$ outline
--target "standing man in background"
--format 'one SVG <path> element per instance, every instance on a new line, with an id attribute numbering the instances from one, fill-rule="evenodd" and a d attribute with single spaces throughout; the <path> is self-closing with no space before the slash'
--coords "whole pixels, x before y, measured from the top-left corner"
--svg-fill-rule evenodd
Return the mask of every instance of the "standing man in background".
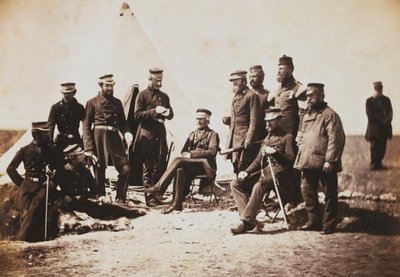
<path id="1" fill-rule="evenodd" d="M 374 95 L 370 97 L 366 100 L 366 113 L 368 118 L 368 122 L 365 139 L 370 142 L 370 157 L 371 170 L 379 170 L 384 169 L 382 163 L 386 150 L 387 140 L 392 138 L 392 127 L 391 122 L 393 118 L 393 112 L 391 102 L 389 98 L 383 94 L 383 87 L 382 82 L 378 81 L 373 83 L 374 87 Z"/>
<path id="2" fill-rule="evenodd" d="M 138 153 L 138 157 L 142 163 L 143 173 L 143 186 L 147 189 L 157 182 L 166 169 L 166 160 L 168 149 L 166 133 L 166 129 L 164 125 L 164 120 L 171 120 L 174 115 L 168 95 L 160 90 L 162 86 L 163 76 L 163 69 L 157 68 L 153 68 L 149 70 L 149 83 L 148 87 L 139 93 L 136 100 L 135 111 L 135 118 L 139 124 L 133 148 L 134 153 Z M 157 205 L 156 198 L 152 195 L 146 195 L 146 205 Z"/>
<path id="3" fill-rule="evenodd" d="M 230 126 L 230 129 L 227 146 L 229 148 L 235 148 L 244 146 L 244 149 L 231 153 L 226 157 L 232 161 L 235 175 L 247 168 L 257 155 L 259 147 L 253 145 L 259 137 L 258 129 L 259 111 L 259 99 L 256 93 L 247 87 L 246 71 L 242 70 L 239 70 L 231 74 L 229 81 L 233 82 L 233 87 L 232 91 L 234 95 L 232 102 L 230 118 L 224 118 L 223 123 Z"/>
<path id="4" fill-rule="evenodd" d="M 129 172 L 129 164 L 124 145 L 119 133 L 122 133 L 128 145 L 132 142 L 133 138 L 129 130 L 125 117 L 123 107 L 121 101 L 113 96 L 115 83 L 112 74 L 107 74 L 99 78 L 98 83 L 101 89 L 97 96 L 89 100 L 86 105 L 86 114 L 83 125 L 83 137 L 84 149 L 87 155 L 92 156 L 97 156 L 98 160 L 98 165 L 95 171 L 96 179 L 100 196 L 105 196 L 105 183 L 106 177 L 105 175 L 106 167 L 112 162 L 119 174 L 117 184 L 116 202 L 122 203 L 126 201 L 127 185 L 127 180 Z"/>
<path id="5" fill-rule="evenodd" d="M 269 105 L 267 101 L 268 95 L 271 92 L 264 88 L 263 83 L 265 75 L 263 69 L 261 65 L 252 65 L 249 70 L 249 81 L 252 88 L 256 93 L 259 98 L 259 114 L 258 125 L 259 139 L 263 139 L 267 136 L 266 125 L 264 119 L 265 111 L 268 109 Z"/>

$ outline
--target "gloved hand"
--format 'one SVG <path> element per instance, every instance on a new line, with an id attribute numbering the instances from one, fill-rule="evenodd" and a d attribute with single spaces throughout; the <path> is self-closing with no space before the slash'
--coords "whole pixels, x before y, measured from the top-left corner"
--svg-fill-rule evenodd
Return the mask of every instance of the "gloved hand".
<path id="1" fill-rule="evenodd" d="M 190 158 L 191 156 L 190 157 L 190 152 L 182 152 L 181 155 L 183 158 Z"/>
<path id="2" fill-rule="evenodd" d="M 296 138 L 295 139 L 296 142 L 299 147 L 303 142 L 303 133 L 299 131 L 297 134 Z"/>
<path id="3" fill-rule="evenodd" d="M 125 140 L 129 146 L 132 142 L 133 140 L 133 136 L 132 133 L 128 132 L 127 131 L 124 135 Z"/>
<path id="4" fill-rule="evenodd" d="M 328 173 L 332 171 L 333 169 L 333 164 L 328 162 L 325 162 L 323 166 L 323 171 L 326 173 Z"/>
<path id="5" fill-rule="evenodd" d="M 161 106 L 157 106 L 156 109 L 156 113 L 159 114 L 164 114 L 162 113 L 166 112 L 167 109 L 165 107 Z"/>
<path id="6" fill-rule="evenodd" d="M 240 180 L 244 180 L 248 175 L 248 173 L 244 171 L 242 171 L 238 173 L 238 179 Z"/>
<path id="7" fill-rule="evenodd" d="M 46 167 L 46 175 L 50 177 L 54 176 L 55 172 L 55 170 L 51 169 L 50 168 L 48 164 Z"/>
<path id="8" fill-rule="evenodd" d="M 168 117 L 170 114 L 170 109 L 166 109 L 163 113 L 161 113 L 163 116 Z"/>
<path id="9" fill-rule="evenodd" d="M 93 151 L 89 150 L 90 151 L 86 151 L 85 150 L 84 155 L 87 159 L 88 163 L 89 163 L 88 166 L 92 165 L 95 166 L 97 165 L 98 161 L 97 157 L 95 156 Z"/>
<path id="10" fill-rule="evenodd" d="M 266 147 L 263 147 L 263 154 L 269 156 L 274 155 L 272 154 L 276 153 L 276 150 L 272 147 L 268 146 L 264 146 Z"/>

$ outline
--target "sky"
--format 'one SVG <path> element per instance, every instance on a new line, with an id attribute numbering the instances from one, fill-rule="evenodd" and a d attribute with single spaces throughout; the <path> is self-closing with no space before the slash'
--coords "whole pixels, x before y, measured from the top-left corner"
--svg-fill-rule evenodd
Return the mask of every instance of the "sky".
<path id="1" fill-rule="evenodd" d="M 394 109 L 394 133 L 400 134 L 399 104 L 400 98 L 398 91 L 400 68 L 400 1 L 311 0 L 255 1 L 224 0 L 216 1 L 207 0 L 197 1 L 160 0 L 128 1 L 143 32 L 138 35 L 119 24 L 118 13 L 122 1 L 100 0 L 73 0 L 69 1 L 51 0 L 0 0 L 0 104 L 0 129 L 27 129 L 33 120 L 46 119 L 51 105 L 61 98 L 58 85 L 64 81 L 79 80 L 77 99 L 83 104 L 97 93 L 97 77 L 104 73 L 115 72 L 117 81 L 116 94 L 122 98 L 128 84 L 138 81 L 142 88 L 146 86 L 146 74 L 151 62 L 158 63 L 159 59 L 167 69 L 163 88 L 170 96 L 173 107 L 178 111 L 176 123 L 171 122 L 171 130 L 194 129 L 193 113 L 196 108 L 203 107 L 213 111 L 211 126 L 222 134 L 227 133 L 227 127 L 222 125 L 221 118 L 229 113 L 232 96 L 229 74 L 236 69 L 247 69 L 254 64 L 261 64 L 266 74 L 265 87 L 273 92 L 277 88 L 276 76 L 278 58 L 284 54 L 292 57 L 295 65 L 294 77 L 302 83 L 321 82 L 325 84 L 326 101 L 341 116 L 346 134 L 364 134 L 366 128 L 365 101 L 373 92 L 372 81 L 383 81 L 384 93 L 391 98 Z M 124 55 L 135 55 L 134 40 L 140 40 L 144 35 L 152 45 L 144 44 L 128 64 L 122 64 Z M 157 57 L 146 63 L 147 48 L 149 52 L 156 52 Z"/>

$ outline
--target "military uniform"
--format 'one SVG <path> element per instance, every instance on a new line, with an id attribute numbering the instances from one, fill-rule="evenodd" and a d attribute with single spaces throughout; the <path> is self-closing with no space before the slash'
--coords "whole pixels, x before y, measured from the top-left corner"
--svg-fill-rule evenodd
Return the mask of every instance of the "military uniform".
<path id="1" fill-rule="evenodd" d="M 337 172 L 342 171 L 341 157 L 344 149 L 345 141 L 345 136 L 342 124 L 340 118 L 324 101 L 312 108 L 309 108 L 305 114 L 301 131 L 302 137 L 299 144 L 299 150 L 295 162 L 294 167 L 302 172 L 301 189 L 309 220 L 307 225 L 315 227 L 321 225 L 321 216 L 319 211 L 318 192 L 319 182 L 322 185 L 325 196 L 325 205 L 323 221 L 323 229 L 332 232 L 336 227 L 336 223 L 338 203 L 338 185 Z M 333 167 L 331 172 L 324 172 L 323 169 L 325 162 L 331 163 Z M 319 86 L 324 86 L 321 84 L 316 84 Z M 309 84 L 310 87 L 315 84 Z"/>
<path id="2" fill-rule="evenodd" d="M 74 98 L 70 102 L 66 102 L 62 100 L 58 102 L 51 107 L 50 113 L 48 119 L 50 130 L 51 128 L 50 138 L 53 138 L 54 131 L 56 125 L 59 132 L 55 141 L 56 149 L 61 151 L 69 145 L 76 144 L 81 144 L 81 137 L 79 133 L 79 127 L 80 123 L 84 118 L 85 114 L 85 110 L 83 106 Z"/>
<path id="3" fill-rule="evenodd" d="M 191 182 L 196 175 L 206 175 L 208 182 L 215 180 L 217 167 L 216 160 L 216 155 L 219 149 L 219 138 L 218 134 L 207 126 L 207 127 L 202 130 L 198 129 L 190 133 L 186 141 L 182 150 L 182 153 L 186 152 L 190 153 L 190 158 L 179 157 L 175 159 L 167 169 L 155 186 L 155 191 L 158 191 L 158 194 L 164 194 L 164 193 L 171 182 L 175 177 L 174 186 L 174 208 L 178 210 L 182 210 L 182 204 L 184 196 L 189 192 Z"/>
<path id="4" fill-rule="evenodd" d="M 174 115 L 171 107 L 169 98 L 167 94 L 159 90 L 154 90 L 149 87 L 138 94 L 135 107 L 135 118 L 139 123 L 139 125 L 134 143 L 133 152 L 138 153 L 139 157 L 143 164 L 143 184 L 145 187 L 149 187 L 153 186 L 164 172 L 166 167 L 166 158 L 168 150 L 166 131 L 164 124 L 165 119 L 171 120 Z M 171 110 L 168 116 L 161 115 L 156 113 L 156 106 L 161 106 Z"/>
<path id="5" fill-rule="evenodd" d="M 78 211 L 87 213 L 89 216 L 102 219 L 114 219 L 122 217 L 134 218 L 144 214 L 135 209 L 115 205 L 95 202 L 88 198 L 97 198 L 98 191 L 96 182 L 88 168 L 86 168 L 84 163 L 76 165 L 69 165 L 69 169 L 66 171 L 66 175 L 56 175 L 53 180 L 60 185 L 61 189 L 60 195 L 63 199 L 62 204 L 63 202 L 62 209 L 68 211 Z M 76 145 L 71 145 L 71 147 L 65 149 L 64 154 L 69 155 L 82 154 L 81 148 Z M 67 202 L 66 197 L 70 197 Z"/>
<path id="6" fill-rule="evenodd" d="M 267 132 L 265 128 L 265 122 L 263 119 L 265 112 L 269 107 L 268 96 L 271 92 L 267 90 L 262 87 L 263 88 L 260 88 L 254 89 L 259 99 L 259 110 L 258 129 L 259 138 L 262 139 L 266 138 Z"/>
<path id="7" fill-rule="evenodd" d="M 116 199 L 124 200 L 126 198 L 127 184 L 127 180 L 129 172 L 129 164 L 124 145 L 119 133 L 125 134 L 129 129 L 125 117 L 122 104 L 120 100 L 112 96 L 106 98 L 101 92 L 97 96 L 89 100 L 86 105 L 86 115 L 83 124 L 83 142 L 85 151 L 94 151 L 98 159 L 98 166 L 95 171 L 100 195 L 105 195 L 105 169 L 110 164 L 114 165 L 119 174 L 117 185 L 117 194 Z"/>
<path id="8" fill-rule="evenodd" d="M 234 148 L 242 146 L 245 144 L 251 145 L 252 143 L 256 142 L 260 135 L 258 123 L 259 119 L 259 107 L 260 109 L 259 99 L 256 93 L 246 86 L 239 90 L 235 95 L 232 101 L 230 119 L 225 123 L 230 125 L 230 130 L 227 144 L 228 148 Z M 253 161 L 256 156 L 259 148 L 253 145 L 246 149 L 244 149 L 234 153 L 227 155 L 227 159 L 231 159 L 234 168 L 234 172 L 237 173 L 246 168 Z M 235 74 L 239 76 L 230 79 L 231 81 L 235 78 L 241 78 L 241 74 Z"/>
<path id="9" fill-rule="evenodd" d="M 7 172 L 11 179 L 19 188 L 19 201 L 21 212 L 21 224 L 16 239 L 31 242 L 40 241 L 44 240 L 45 205 L 46 189 L 46 166 L 49 165 L 54 168 L 54 149 L 49 146 L 38 146 L 32 142 L 31 143 L 21 148 L 16 154 L 7 168 Z M 25 170 L 25 176 L 23 177 L 18 173 L 17 169 L 21 162 L 23 162 Z"/>
<path id="10" fill-rule="evenodd" d="M 368 123 L 366 132 L 365 139 L 370 142 L 371 164 L 373 168 L 377 169 L 382 167 L 382 161 L 385 155 L 386 149 L 387 139 L 392 139 L 392 128 L 391 123 L 393 116 L 393 112 L 391 102 L 387 96 L 381 95 L 382 96 L 371 97 L 366 100 L 366 112 L 368 119 Z"/>
<path id="11" fill-rule="evenodd" d="M 274 96 L 270 96 L 269 100 L 274 107 L 279 107 L 282 111 L 282 117 L 280 121 L 279 126 L 285 131 L 295 136 L 296 136 L 298 130 L 300 118 L 304 114 L 303 110 L 299 110 L 298 99 L 300 97 L 304 98 L 303 92 L 305 92 L 304 88 L 301 83 L 297 81 L 292 77 L 288 82 L 279 85 L 277 91 Z"/>
<path id="12" fill-rule="evenodd" d="M 264 119 L 265 111 L 269 108 L 270 104 L 268 101 L 268 96 L 271 92 L 269 90 L 265 89 L 262 83 L 261 83 L 257 86 L 252 86 L 252 88 L 257 95 L 259 99 L 259 114 L 258 125 L 257 130 L 258 128 L 259 139 L 263 139 L 267 136 L 267 132 L 265 128 L 266 127 Z M 259 74 L 255 76 L 262 76 L 263 79 L 264 77 L 264 73 L 261 65 L 254 65 L 249 68 L 250 74 Z"/>
<path id="13" fill-rule="evenodd" d="M 264 140 L 256 158 L 246 170 L 245 170 L 249 175 L 261 169 L 262 170 L 262 174 L 260 178 L 255 184 L 251 178 L 249 178 L 242 180 L 236 179 L 230 184 L 233 197 L 238 208 L 240 219 L 244 222 L 253 226 L 257 225 L 256 216 L 262 202 L 264 194 L 274 189 L 273 180 L 267 158 L 263 153 L 263 148 L 266 146 L 273 147 L 276 151 L 271 157 L 271 164 L 277 179 L 280 179 L 289 173 L 293 164 L 294 156 L 294 148 L 293 150 L 294 141 L 293 136 L 289 133 L 287 133 L 278 127 L 276 127 Z"/>

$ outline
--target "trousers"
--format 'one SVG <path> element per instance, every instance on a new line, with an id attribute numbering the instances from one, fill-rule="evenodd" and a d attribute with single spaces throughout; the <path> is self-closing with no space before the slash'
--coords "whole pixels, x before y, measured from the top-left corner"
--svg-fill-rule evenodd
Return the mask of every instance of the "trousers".
<path id="1" fill-rule="evenodd" d="M 318 224 L 322 221 L 324 228 L 335 228 L 336 224 L 338 204 L 338 183 L 337 172 L 326 173 L 320 170 L 302 170 L 301 188 L 302 194 L 304 199 L 309 222 Z M 323 220 L 321 220 L 321 216 L 318 199 L 318 193 L 319 183 L 322 187 L 325 195 L 325 202 Z"/>

